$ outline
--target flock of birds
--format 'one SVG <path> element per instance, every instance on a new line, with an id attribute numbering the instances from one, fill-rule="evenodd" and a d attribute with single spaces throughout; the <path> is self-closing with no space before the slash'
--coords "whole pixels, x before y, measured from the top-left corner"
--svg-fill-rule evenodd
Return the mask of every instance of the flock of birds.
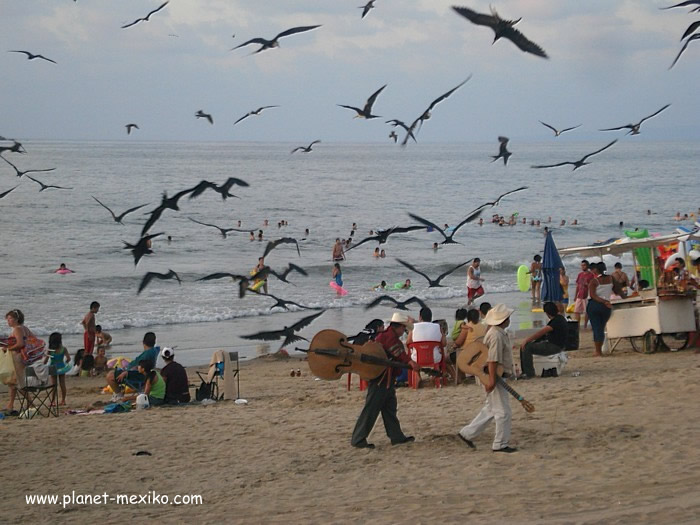
<path id="1" fill-rule="evenodd" d="M 164 193 L 159 205 L 147 213 L 148 218 L 142 228 L 139 239 L 133 243 L 124 242 L 124 249 L 130 250 L 136 267 L 142 257 L 153 253 L 150 242 L 166 232 L 149 233 L 166 211 L 180 211 L 179 202 L 182 198 L 194 199 L 206 192 L 217 192 L 223 200 L 237 195 L 230 193 L 234 186 L 249 187 L 248 182 L 232 177 L 221 184 L 203 180 L 193 187 L 180 191 L 169 197 Z M 545 59 L 549 58 L 545 50 L 514 27 L 522 20 L 504 20 L 492 7 L 490 14 L 477 12 L 469 8 L 454 6 L 453 10 L 473 24 L 490 28 L 494 33 L 493 43 L 501 39 L 508 40 L 523 52 Z M 369 242 L 384 244 L 391 235 L 430 228 L 443 236 L 442 244 L 458 243 L 453 237 L 461 227 L 477 219 L 485 209 L 498 205 L 505 196 L 528 189 L 521 187 L 503 194 L 493 201 L 485 203 L 473 210 L 449 232 L 441 228 L 434 222 L 413 214 L 408 214 L 417 224 L 404 227 L 391 227 L 381 230 L 353 245 L 349 251 Z M 307 271 L 290 262 L 284 270 L 276 271 L 267 266 L 252 275 L 227 272 L 218 272 L 202 277 L 200 281 L 231 279 L 238 282 L 239 297 L 243 298 L 248 291 L 269 298 L 276 302 L 269 309 L 295 307 L 305 309 L 312 308 L 250 288 L 251 282 L 274 277 L 283 282 L 292 284 L 287 279 L 292 272 L 307 276 Z M 471 80 L 471 75 L 433 100 L 421 114 L 410 122 L 394 118 L 384 121 L 394 128 L 388 136 L 396 143 L 400 142 L 396 128 L 401 128 L 405 134 L 400 144 L 405 147 L 409 141 L 417 142 L 417 135 L 436 107 Z M 18 178 L 26 177 L 38 184 L 40 192 L 50 189 L 67 190 L 71 188 L 48 184 L 31 177 L 28 173 L 48 173 L 56 168 L 23 170 L 6 158 L 5 153 L 22 154 L 27 152 L 19 141 L 0 137 L 0 159 L 12 169 Z M 272 340 L 283 339 L 282 346 L 305 339 L 295 334 L 322 315 L 322 310 L 282 329 L 241 336 L 245 339 Z M 262 37 L 252 38 L 232 48 L 231 52 L 252 45 L 260 46 L 250 54 L 257 54 L 280 46 L 280 39 L 318 29 L 321 25 L 291 27 L 269 39 Z M 387 83 L 372 93 L 361 107 L 345 104 L 337 106 L 355 112 L 355 117 L 368 120 L 382 118 L 374 113 L 374 105 Z M 545 165 L 532 165 L 533 169 L 554 168 L 569 165 L 575 170 L 589 164 L 588 159 L 608 149 L 616 143 L 617 139 L 577 160 Z M 429 287 L 439 287 L 442 280 L 453 272 L 469 263 L 471 258 L 433 279 L 405 260 L 397 260 L 401 265 L 426 279 Z M 626 130 L 628 135 L 638 135 L 644 122 L 666 110 L 671 104 L 666 105 L 635 123 L 600 129 L 604 132 Z M 403 309 L 414 303 L 425 306 L 421 299 L 414 297 L 401 301 L 388 295 L 381 295 L 365 307 L 370 308 L 389 302 L 396 308 Z M 182 281 L 178 273 L 170 269 L 165 273 L 147 272 L 142 278 L 137 291 L 139 295 L 154 279 Z M 690 43 L 700 38 L 700 21 L 694 21 L 681 36 L 683 46 L 670 67 L 675 65 Z M 128 209 L 118 214 L 105 204 L 93 196 L 98 205 L 105 209 L 116 223 L 122 225 L 125 217 L 148 205 L 142 204 Z M 499 151 L 492 158 L 494 162 L 501 159 L 506 166 L 512 153 L 508 149 L 509 137 L 499 136 Z M 262 258 L 280 245 L 294 244 L 300 257 L 299 242 L 290 236 L 267 242 Z M 126 29 L 148 21 L 170 3 L 166 1 L 142 17 L 120 27 Z M 8 52 L 24 54 L 28 60 L 42 60 L 54 64 L 58 63 L 44 55 L 24 50 L 12 50 Z M 247 232 L 239 228 L 226 228 L 189 218 L 200 225 L 217 229 L 224 238 L 231 232 Z M 275 105 L 266 105 L 248 112 L 235 121 L 235 125 L 266 110 L 279 107 Z M 553 131 L 555 137 L 579 128 L 581 124 L 560 129 L 541 121 L 542 125 Z M 679 2 L 662 10 L 695 5 L 691 12 L 700 12 L 700 0 Z M 203 119 L 214 125 L 214 116 L 200 109 L 193 115 L 198 119 Z M 362 8 L 361 18 L 365 18 L 374 7 L 376 0 L 369 0 Z M 317 139 L 308 145 L 294 148 L 291 152 L 311 152 L 314 145 L 322 141 Z M 125 124 L 127 134 L 140 129 L 137 123 Z M 0 193 L 0 199 L 4 198 L 14 190 L 17 186 Z M 13 142 L 5 146 L 1 142 Z"/>

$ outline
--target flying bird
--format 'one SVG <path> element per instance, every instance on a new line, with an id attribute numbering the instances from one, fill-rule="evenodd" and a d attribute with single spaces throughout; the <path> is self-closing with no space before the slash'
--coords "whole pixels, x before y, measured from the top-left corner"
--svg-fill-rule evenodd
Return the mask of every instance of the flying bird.
<path id="1" fill-rule="evenodd" d="M 435 224 L 415 214 L 409 213 L 409 216 L 413 219 L 428 227 L 431 227 L 440 233 L 444 238 L 441 244 L 462 244 L 452 239 L 454 235 L 464 224 L 471 222 L 480 216 L 486 206 L 485 204 L 470 213 L 465 219 L 455 226 L 449 235 L 441 228 Z"/>
<path id="2" fill-rule="evenodd" d="M 36 169 L 23 171 L 18 169 L 15 165 L 1 155 L 0 154 L 0 158 L 8 164 L 15 170 L 17 177 L 21 177 L 24 175 L 29 173 L 48 172 L 54 171 L 56 168 L 45 169 L 41 169 L 37 170 Z"/>
<path id="3" fill-rule="evenodd" d="M 509 138 L 503 136 L 499 136 L 498 139 L 500 144 L 499 151 L 498 155 L 492 156 L 492 162 L 494 162 L 500 158 L 502 158 L 505 166 L 507 165 L 509 157 L 513 154 L 507 150 L 507 145 L 509 141 Z"/>
<path id="4" fill-rule="evenodd" d="M 122 241 L 124 245 L 123 249 L 127 249 L 131 250 L 134 259 L 135 267 L 141 259 L 144 255 L 149 255 L 154 253 L 150 247 L 150 241 L 155 238 L 159 236 L 164 234 L 164 232 L 160 232 L 160 233 L 142 236 L 136 244 L 130 244 L 124 241 Z"/>
<path id="5" fill-rule="evenodd" d="M 4 198 L 6 196 L 10 193 L 19 186 L 16 186 L 8 190 L 1 193 L 0 194 L 0 199 Z"/>
<path id="6" fill-rule="evenodd" d="M 657 111 L 649 116 L 645 117 L 635 124 L 629 124 L 616 127 L 612 128 L 601 129 L 600 131 L 612 131 L 616 130 L 629 129 L 627 134 L 636 135 L 640 134 L 640 128 L 642 123 L 647 120 L 657 115 L 669 107 L 672 104 L 667 104 Z"/>
<path id="7" fill-rule="evenodd" d="M 694 5 L 695 5 L 699 6 L 694 8 L 689 12 L 700 12 L 700 0 L 688 0 L 671 6 L 658 8 L 664 10 L 670 9 L 678 7 L 682 7 Z"/>
<path id="8" fill-rule="evenodd" d="M 338 106 L 355 111 L 358 114 L 353 118 L 359 118 L 372 119 L 380 117 L 371 113 L 373 104 L 374 104 L 378 96 L 388 84 L 385 84 L 370 96 L 362 109 L 353 106 L 337 104 Z"/>
<path id="9" fill-rule="evenodd" d="M 161 5 L 157 8 L 149 12 L 145 17 L 139 18 L 132 22 L 120 27 L 123 29 L 133 26 L 139 23 L 140 22 L 146 21 L 150 21 L 150 16 L 151 16 L 165 7 L 169 2 L 168 0 Z"/>
<path id="10" fill-rule="evenodd" d="M 259 332 L 254 334 L 239 336 L 242 338 L 248 340 L 263 340 L 267 341 L 272 340 L 278 340 L 284 337 L 284 339 L 280 347 L 280 349 L 289 344 L 294 342 L 303 340 L 308 341 L 307 339 L 300 336 L 295 335 L 295 333 L 306 327 L 323 314 L 326 310 L 322 310 L 321 312 L 303 318 L 290 326 L 286 326 L 280 330 Z"/>
<path id="11" fill-rule="evenodd" d="M 130 135 L 133 128 L 138 129 L 140 129 L 138 125 L 134 123 L 130 123 L 126 125 L 125 126 L 127 130 L 127 134 Z"/>
<path id="12" fill-rule="evenodd" d="M 416 226 L 400 227 L 393 227 L 383 230 L 377 231 L 376 235 L 370 236 L 353 245 L 345 251 L 346 253 L 355 248 L 365 243 L 373 240 L 378 242 L 378 244 L 383 244 L 387 242 L 389 236 L 396 233 L 406 233 L 412 231 L 421 230 L 426 229 L 422 226 Z"/>
<path id="13" fill-rule="evenodd" d="M 408 310 L 407 305 L 414 303 L 416 303 L 422 308 L 426 307 L 426 304 L 418 297 L 414 296 L 404 301 L 400 301 L 389 295 L 383 295 L 378 297 L 369 303 L 365 306 L 365 310 L 367 310 L 377 306 L 383 302 L 389 302 L 393 304 L 397 309 L 404 310 Z"/>
<path id="14" fill-rule="evenodd" d="M 408 136 L 414 140 L 414 142 L 418 142 L 413 134 L 413 130 L 407 125 L 403 122 L 397 119 L 392 119 L 384 122 L 389 124 L 393 127 L 399 127 L 403 128 L 406 132 Z M 397 137 L 393 140 L 396 142 L 398 137 L 394 131 L 391 132 Z M 392 137 L 390 133 L 390 138 Z"/>
<path id="15" fill-rule="evenodd" d="M 97 197 L 92 196 L 93 199 L 110 213 L 114 221 L 118 223 L 123 225 L 123 220 L 125 216 L 147 205 L 147 204 L 142 205 L 131 208 L 125 211 L 121 215 L 117 215 L 108 207 L 96 198 Z"/>
<path id="16" fill-rule="evenodd" d="M 359 6 L 358 8 L 363 10 L 361 17 L 362 20 L 369 12 L 369 11 L 375 7 L 374 4 L 376 0 L 370 0 L 363 6 Z"/>
<path id="17" fill-rule="evenodd" d="M 501 203 L 500 202 L 504 197 L 514 193 L 526 190 L 529 187 L 520 187 L 509 191 L 502 194 L 493 201 L 484 203 L 478 208 L 475 211 L 484 207 L 488 206 L 492 207 L 497 206 Z"/>
<path id="18" fill-rule="evenodd" d="M 464 266 L 472 261 L 472 258 L 460 264 L 438 276 L 436 279 L 431 279 L 428 275 L 423 272 L 419 270 L 409 263 L 400 259 L 396 261 L 410 270 L 424 277 L 429 283 L 429 287 L 440 287 L 444 286 L 440 284 L 441 280 L 455 271 L 460 268 Z"/>
<path id="19" fill-rule="evenodd" d="M 240 118 L 236 121 L 235 121 L 233 125 L 235 125 L 248 117 L 253 115 L 258 116 L 263 110 L 271 108 L 280 107 L 275 105 L 270 105 L 272 106 L 266 106 L 260 107 L 254 110 L 247 113 Z"/>
<path id="20" fill-rule="evenodd" d="M 38 59 L 42 59 L 49 62 L 56 64 L 58 63 L 53 60 L 48 58 L 40 54 L 34 54 L 30 52 L 21 50 L 11 50 L 7 52 L 21 53 L 26 55 L 28 60 Z"/>
<path id="21" fill-rule="evenodd" d="M 700 39 L 700 33 L 693 35 L 687 39 L 678 54 L 669 68 L 669 71 L 674 66 L 688 46 L 690 42 L 696 40 Z"/>
<path id="22" fill-rule="evenodd" d="M 545 168 L 552 168 L 567 165 L 573 165 L 574 167 L 572 171 L 574 171 L 582 166 L 590 164 L 586 159 L 603 151 L 607 149 L 616 143 L 617 139 L 611 142 L 602 148 L 586 155 L 579 160 L 575 161 L 568 161 L 555 164 L 551 165 L 534 165 L 530 167 L 533 168 L 538 169 Z"/>
<path id="23" fill-rule="evenodd" d="M 308 273 L 302 268 L 292 263 L 289 263 L 287 268 L 281 272 L 277 272 L 273 270 L 268 266 L 264 266 L 261 270 L 253 274 L 250 278 L 252 280 L 266 280 L 271 275 L 275 276 L 278 280 L 290 284 L 294 284 L 287 280 L 287 276 L 293 271 L 294 271 L 308 277 Z"/>
<path id="24" fill-rule="evenodd" d="M 321 143 L 321 140 L 315 140 L 307 146 L 306 147 L 302 146 L 297 147 L 292 150 L 291 153 L 292 154 L 298 151 L 303 151 L 304 153 L 308 153 L 312 151 L 312 146 L 317 143 Z"/>
<path id="25" fill-rule="evenodd" d="M 579 125 L 559 130 L 552 126 L 542 121 L 539 121 L 542 125 L 550 129 L 554 132 L 554 136 L 557 137 L 561 135 L 562 133 L 573 130 L 581 126 L 582 125 Z"/>
<path id="26" fill-rule="evenodd" d="M 21 143 L 13 139 L 11 139 L 14 145 L 10 146 L 0 146 L 0 154 L 6 151 L 23 154 L 24 153 L 26 153 L 26 151 Z"/>
<path id="27" fill-rule="evenodd" d="M 209 123 L 213 125 L 213 118 L 211 114 L 206 114 L 208 113 L 203 112 L 203 110 L 198 110 L 195 114 L 196 119 L 202 118 L 206 118 L 209 122 Z"/>
<path id="28" fill-rule="evenodd" d="M 395 131 L 392 130 L 389 135 L 389 138 L 392 139 L 393 139 L 394 143 L 397 143 L 398 139 L 398 136 Z"/>
<path id="29" fill-rule="evenodd" d="M 302 305 L 293 301 L 282 299 L 275 296 L 271 294 L 253 290 L 249 290 L 254 293 L 265 297 L 269 297 L 276 301 L 269 309 L 272 310 L 276 307 L 280 307 L 286 309 L 284 310 L 289 310 L 288 306 L 291 305 L 303 309 L 315 310 L 319 310 L 322 308 L 314 307 L 310 307 Z"/>
<path id="30" fill-rule="evenodd" d="M 28 175 L 27 176 L 28 178 L 33 181 L 40 185 L 40 189 L 39 191 L 41 192 L 48 189 L 54 189 L 71 190 L 74 188 L 70 187 L 63 187 L 55 185 L 48 185 Z"/>
<path id="31" fill-rule="evenodd" d="M 174 211 L 179 211 L 178 201 L 186 195 L 193 192 L 195 188 L 189 188 L 191 189 L 184 190 L 177 193 L 171 197 L 167 197 L 167 193 L 164 191 L 160 205 L 150 212 L 150 216 L 144 225 L 141 234 L 143 237 L 148 231 L 160 218 L 162 214 L 166 209 L 170 209 Z"/>
<path id="32" fill-rule="evenodd" d="M 171 269 L 167 273 L 147 272 L 142 279 L 137 292 L 137 295 L 141 293 L 149 284 L 154 278 L 162 280 L 176 279 L 180 285 L 182 281 L 176 272 Z"/>
<path id="33" fill-rule="evenodd" d="M 457 13 L 466 18 L 471 22 L 477 25 L 489 26 L 495 32 L 493 43 L 501 38 L 505 38 L 511 41 L 521 50 L 544 58 L 549 58 L 541 47 L 525 37 L 521 32 L 513 27 L 522 19 L 512 20 L 506 20 L 501 18 L 493 7 L 491 10 L 491 15 L 479 13 L 465 7 L 460 7 L 452 6 Z"/>
<path id="34" fill-rule="evenodd" d="M 262 46 L 251 54 L 256 54 L 268 49 L 280 47 L 278 40 L 283 37 L 289 36 L 295 34 L 309 31 L 322 26 L 319 25 L 312 26 L 305 26 L 295 27 L 282 32 L 277 35 L 271 40 L 260 37 L 249 40 L 231 49 L 233 50 L 252 44 L 259 44 Z"/>
<path id="35" fill-rule="evenodd" d="M 298 254 L 300 257 L 300 252 L 298 242 L 296 239 L 289 237 L 285 237 L 269 242 L 268 243 L 262 256 L 262 257 L 266 257 L 271 251 L 281 244 L 295 244 L 297 249 Z"/>
<path id="36" fill-rule="evenodd" d="M 224 239 L 227 238 L 227 234 L 232 231 L 239 232 L 243 232 L 247 233 L 248 230 L 233 228 L 223 228 L 216 225 L 202 222 L 188 217 L 189 220 L 198 224 L 218 229 Z"/>
<path id="37" fill-rule="evenodd" d="M 426 110 L 415 120 L 412 123 L 409 127 L 407 134 L 402 143 L 403 147 L 407 144 L 409 137 L 413 138 L 415 142 L 415 136 L 413 136 L 413 131 L 415 131 L 417 125 L 419 131 L 424 121 L 431 118 L 431 112 L 437 104 L 443 101 L 453 94 L 457 90 L 465 84 L 471 79 L 472 75 L 469 75 L 464 81 L 432 101 Z"/>
<path id="38" fill-rule="evenodd" d="M 680 40 L 682 41 L 686 38 L 694 33 L 700 25 L 700 21 L 696 21 L 692 23 L 691 23 L 686 30 L 682 36 Z"/>
<path id="39" fill-rule="evenodd" d="M 218 185 L 209 181 L 204 180 L 197 184 L 191 191 L 190 199 L 200 196 L 205 190 L 210 189 L 220 194 L 223 200 L 225 200 L 230 197 L 239 198 L 230 192 L 231 188 L 235 185 L 248 188 L 249 184 L 241 179 L 230 177 L 222 185 Z"/>

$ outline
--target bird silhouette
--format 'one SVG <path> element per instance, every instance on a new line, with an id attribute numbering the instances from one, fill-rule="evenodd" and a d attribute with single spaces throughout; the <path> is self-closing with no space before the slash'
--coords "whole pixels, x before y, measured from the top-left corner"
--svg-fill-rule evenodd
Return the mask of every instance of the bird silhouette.
<path id="1" fill-rule="evenodd" d="M 431 279 L 428 275 L 423 272 L 419 270 L 409 263 L 400 259 L 396 261 L 410 270 L 424 277 L 429 283 L 429 287 L 443 287 L 440 283 L 443 279 L 458 269 L 464 266 L 472 261 L 472 258 L 456 266 L 440 275 L 435 279 Z"/>
<path id="2" fill-rule="evenodd" d="M 283 299 L 279 298 L 274 295 L 254 290 L 249 290 L 258 295 L 271 298 L 276 301 L 270 308 L 269 310 L 272 310 L 276 307 L 280 307 L 289 310 L 288 306 L 290 305 L 295 306 L 302 309 L 315 310 L 319 310 L 322 308 L 314 307 L 310 307 L 302 305 L 293 301 Z"/>
<path id="3" fill-rule="evenodd" d="M 289 237 L 284 237 L 273 241 L 269 241 L 262 256 L 262 257 L 266 257 L 270 252 L 278 246 L 282 244 L 295 244 L 297 249 L 298 254 L 300 257 L 300 252 L 298 242 L 296 239 Z"/>
<path id="4" fill-rule="evenodd" d="M 164 232 L 142 236 L 136 244 L 130 244 L 125 241 L 122 241 L 124 245 L 123 249 L 130 249 L 134 258 L 134 262 L 135 266 L 136 266 L 142 257 L 154 253 L 150 247 L 150 241 L 155 238 L 159 236 L 164 234 Z"/>
<path id="5" fill-rule="evenodd" d="M 657 115 L 669 107 L 672 104 L 667 104 L 654 113 L 646 117 L 645 117 L 635 124 L 629 124 L 612 128 L 600 129 L 600 131 L 612 131 L 625 129 L 629 129 L 627 134 L 636 135 L 640 134 L 640 128 L 642 123 L 647 120 Z"/>
<path id="6" fill-rule="evenodd" d="M 198 110 L 195 114 L 196 119 L 203 118 L 208 119 L 209 123 L 213 125 L 213 118 L 211 114 L 206 113 L 202 110 Z"/>
<path id="7" fill-rule="evenodd" d="M 507 150 L 507 146 L 509 139 L 503 136 L 499 136 L 498 139 L 500 144 L 499 151 L 498 155 L 492 156 L 492 162 L 494 162 L 500 158 L 502 158 L 505 166 L 507 165 L 509 157 L 513 154 Z"/>
<path id="8" fill-rule="evenodd" d="M 322 26 L 319 25 L 312 26 L 305 26 L 295 27 L 284 31 L 275 36 L 271 41 L 261 37 L 251 39 L 231 49 L 232 51 L 250 44 L 259 44 L 262 46 L 251 54 L 256 54 L 268 49 L 280 47 L 278 40 L 283 37 L 289 36 L 295 34 L 309 31 Z"/>
<path id="9" fill-rule="evenodd" d="M 453 239 L 454 234 L 465 224 L 471 222 L 480 216 L 486 206 L 484 205 L 476 209 L 467 216 L 464 220 L 457 224 L 449 235 L 441 228 L 434 223 L 414 214 L 410 213 L 408 215 L 413 219 L 428 227 L 432 228 L 439 232 L 445 239 L 440 244 L 462 244 Z"/>
<path id="10" fill-rule="evenodd" d="M 138 125 L 134 123 L 130 123 L 126 125 L 125 126 L 127 130 L 127 134 L 130 135 L 133 128 L 134 129 L 140 129 Z"/>
<path id="11" fill-rule="evenodd" d="M 395 131 L 392 130 L 389 135 L 389 138 L 392 139 L 393 139 L 394 143 L 397 143 L 398 139 L 398 136 Z"/>
<path id="12" fill-rule="evenodd" d="M 234 186 L 248 187 L 250 185 L 241 179 L 233 177 L 229 177 L 222 185 L 218 185 L 209 181 L 204 180 L 197 184 L 192 190 L 189 198 L 192 199 L 201 195 L 205 190 L 210 189 L 220 194 L 223 200 L 225 200 L 230 197 L 239 198 L 235 195 L 230 193 L 231 188 Z"/>
<path id="13" fill-rule="evenodd" d="M 694 33 L 700 25 L 700 21 L 696 21 L 692 23 L 691 23 L 686 30 L 682 36 L 680 40 L 681 41 L 682 41 Z"/>
<path id="14" fill-rule="evenodd" d="M 74 188 L 70 187 L 60 187 L 62 186 L 44 184 L 44 183 L 28 175 L 27 176 L 28 178 L 33 181 L 40 185 L 40 190 L 38 191 L 42 192 L 48 189 L 52 189 L 71 190 Z"/>
<path id="15" fill-rule="evenodd" d="M 6 151 L 11 152 L 22 154 L 26 153 L 26 151 L 21 143 L 13 139 L 8 139 L 13 141 L 13 145 L 9 146 L 0 146 L 0 154 Z"/>
<path id="16" fill-rule="evenodd" d="M 18 169 L 14 164 L 1 155 L 0 154 L 0 158 L 8 164 L 15 170 L 17 177 L 21 177 L 26 174 L 30 173 L 49 172 L 53 171 L 57 168 L 44 169 L 40 169 L 36 170 L 37 169 L 27 170 L 23 171 Z"/>
<path id="17" fill-rule="evenodd" d="M 218 229 L 224 239 L 227 238 L 227 234 L 232 231 L 246 233 L 249 231 L 247 230 L 235 228 L 223 228 L 216 225 L 202 222 L 188 217 L 189 220 L 198 224 Z"/>
<path id="18" fill-rule="evenodd" d="M 121 215 L 117 215 L 108 207 L 99 200 L 96 197 L 92 196 L 93 199 L 110 213 L 114 221 L 119 224 L 123 225 L 123 220 L 125 216 L 147 205 L 147 204 L 142 205 L 131 208 L 125 211 Z"/>
<path id="19" fill-rule="evenodd" d="M 170 1 L 166 1 L 157 8 L 149 12 L 145 17 L 139 18 L 128 24 L 121 26 L 122 29 L 128 28 L 137 24 L 144 21 L 150 21 L 150 16 L 164 8 Z"/>
<path id="20" fill-rule="evenodd" d="M 426 307 L 426 304 L 418 297 L 414 296 L 404 301 L 400 301 L 391 296 L 387 295 L 383 295 L 378 297 L 366 305 L 364 308 L 366 310 L 373 308 L 384 302 L 388 302 L 393 304 L 397 309 L 402 310 L 408 310 L 407 305 L 415 303 L 419 305 L 422 308 Z"/>
<path id="21" fill-rule="evenodd" d="M 48 58 L 40 54 L 34 54 L 30 52 L 21 50 L 11 50 L 7 52 L 21 53 L 26 55 L 28 60 L 41 59 L 56 64 L 58 63 L 53 60 Z"/>
<path id="22" fill-rule="evenodd" d="M 142 228 L 141 236 L 145 235 L 148 231 L 160 218 L 163 212 L 167 209 L 175 211 L 179 211 L 178 201 L 186 195 L 193 192 L 196 188 L 191 188 L 178 192 L 171 197 L 167 197 L 167 193 L 164 191 L 160 205 L 150 212 L 150 216 Z"/>
<path id="23" fill-rule="evenodd" d="M 669 68 L 669 70 L 674 67 L 675 63 L 676 64 L 680 57 L 686 49 L 691 41 L 694 41 L 700 39 L 700 34 L 694 34 L 686 40 L 684 44 L 678 54 Z"/>
<path id="24" fill-rule="evenodd" d="M 271 108 L 280 107 L 276 105 L 272 105 L 270 106 L 263 106 L 249 112 L 244 115 L 236 121 L 235 121 L 233 125 L 235 125 L 240 122 L 249 117 L 250 116 L 258 116 L 263 110 Z"/>
<path id="25" fill-rule="evenodd" d="M 142 279 L 137 292 L 137 295 L 141 293 L 149 284 L 154 278 L 156 279 L 163 280 L 176 279 L 180 285 L 182 281 L 179 276 L 176 272 L 171 269 L 167 273 L 147 272 Z"/>
<path id="26" fill-rule="evenodd" d="M 590 164 L 586 159 L 603 151 L 607 149 L 616 143 L 617 139 L 611 142 L 602 148 L 586 155 L 579 160 L 575 161 L 568 161 L 550 165 L 534 165 L 530 168 L 540 169 L 545 168 L 552 168 L 567 165 L 572 165 L 574 166 L 572 171 L 574 171 L 582 166 Z"/>
<path id="27" fill-rule="evenodd" d="M 239 336 L 242 338 L 248 340 L 263 340 L 268 341 L 273 340 L 277 340 L 284 338 L 280 348 L 282 348 L 290 343 L 303 340 L 308 341 L 306 338 L 295 335 L 295 333 L 310 325 L 312 322 L 323 314 L 326 310 L 323 310 L 315 314 L 303 318 L 290 326 L 286 326 L 280 330 L 258 332 L 254 334 Z"/>
<path id="28" fill-rule="evenodd" d="M 400 227 L 393 227 L 383 230 L 378 230 L 375 235 L 369 236 L 363 239 L 346 250 L 345 251 L 346 253 L 355 248 L 367 242 L 376 241 L 380 244 L 386 243 L 390 235 L 398 233 L 406 233 L 412 231 L 421 230 L 426 229 L 422 226 L 416 226 Z"/>
<path id="29" fill-rule="evenodd" d="M 243 298 L 245 295 L 245 293 L 248 289 L 250 281 L 248 277 L 243 275 L 238 274 L 234 274 L 226 272 L 215 272 L 217 273 L 210 274 L 199 279 L 196 281 L 203 281 L 216 280 L 224 278 L 230 278 L 235 281 L 238 281 L 239 293 L 239 298 Z"/>
<path id="30" fill-rule="evenodd" d="M 385 84 L 371 95 L 367 100 L 363 108 L 361 109 L 353 106 L 338 104 L 338 106 L 355 111 L 357 113 L 354 118 L 374 119 L 380 117 L 377 115 L 372 115 L 372 108 L 379 94 L 386 88 L 387 84 Z"/>
<path id="31" fill-rule="evenodd" d="M 16 186 L 12 188 L 1 193 L 0 194 L 0 199 L 4 198 L 5 197 L 15 189 L 19 186 Z"/>
<path id="32" fill-rule="evenodd" d="M 275 276 L 278 280 L 290 284 L 294 284 L 287 280 L 288 275 L 293 271 L 294 271 L 308 277 L 308 273 L 302 268 L 292 263 L 289 263 L 287 268 L 281 272 L 276 272 L 266 265 L 259 271 L 253 274 L 250 278 L 250 280 L 266 280 L 271 275 Z"/>
<path id="33" fill-rule="evenodd" d="M 316 140 L 312 142 L 307 146 L 306 147 L 302 146 L 297 147 L 292 150 L 291 151 L 291 155 L 292 154 L 298 151 L 303 151 L 304 153 L 308 153 L 312 151 L 312 146 L 317 143 L 321 143 L 321 140 Z"/>
<path id="34" fill-rule="evenodd" d="M 417 142 L 412 129 L 402 121 L 397 119 L 392 119 L 384 122 L 393 126 L 391 127 L 399 127 L 403 128 L 406 132 L 408 137 L 412 138 L 416 142 Z M 395 143 L 397 140 L 398 136 L 396 136 Z M 397 133 L 391 132 L 395 135 Z"/>
<path id="35" fill-rule="evenodd" d="M 374 4 L 376 0 L 370 0 L 363 6 L 359 6 L 358 8 L 363 10 L 361 17 L 362 20 L 369 12 L 369 11 L 375 7 Z"/>
<path id="36" fill-rule="evenodd" d="M 493 201 L 487 202 L 483 204 L 478 208 L 473 211 L 475 211 L 484 207 L 489 206 L 491 207 L 498 206 L 503 198 L 514 193 L 526 190 L 529 188 L 524 186 L 509 191 L 504 193 L 499 196 Z"/>
<path id="37" fill-rule="evenodd" d="M 495 32 L 493 43 L 502 38 L 508 39 L 524 52 L 530 53 L 543 58 L 549 58 L 541 47 L 525 37 L 521 32 L 513 27 L 522 19 L 512 20 L 506 20 L 501 18 L 498 14 L 495 9 L 491 8 L 491 15 L 478 13 L 466 7 L 459 7 L 453 6 L 453 9 L 459 14 L 475 24 L 489 27 Z"/>
<path id="38" fill-rule="evenodd" d="M 554 132 L 554 136 L 557 137 L 561 135 L 562 133 L 573 130 L 581 126 L 582 125 L 579 125 L 559 130 L 552 126 L 542 121 L 539 121 L 542 125 L 550 129 Z"/>
<path id="39" fill-rule="evenodd" d="M 689 6 L 693 5 L 697 5 L 699 6 L 694 8 L 689 12 L 700 12 L 700 0 L 688 0 L 671 6 L 658 8 L 664 10 L 672 9 L 673 8 Z"/>
<path id="40" fill-rule="evenodd" d="M 472 75 L 468 75 L 467 79 L 445 93 L 441 95 L 431 102 L 427 109 L 408 127 L 407 134 L 402 142 L 403 147 L 407 144 L 409 137 L 410 137 L 416 140 L 413 134 L 414 131 L 420 131 L 421 128 L 424 121 L 430 119 L 432 115 L 431 112 L 437 104 L 443 101 L 453 94 L 457 90 L 465 84 L 471 79 Z M 418 130 L 415 129 L 418 125 Z"/>

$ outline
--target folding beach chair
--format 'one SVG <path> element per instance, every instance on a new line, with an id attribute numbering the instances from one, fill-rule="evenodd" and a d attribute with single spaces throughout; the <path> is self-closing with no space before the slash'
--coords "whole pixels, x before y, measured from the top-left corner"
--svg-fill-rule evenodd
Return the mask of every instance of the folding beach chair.
<path id="1" fill-rule="evenodd" d="M 196 372 L 201 381 L 200 386 L 195 389 L 195 399 L 199 401 L 206 399 L 220 400 L 223 399 L 238 399 L 240 396 L 240 376 L 239 357 L 238 352 L 229 352 L 217 351 L 213 355 L 209 370 L 206 376 L 198 371 Z M 219 384 L 220 378 L 223 383 L 222 391 L 220 395 L 220 386 Z"/>
<path id="2" fill-rule="evenodd" d="M 31 419 L 37 415 L 44 417 L 59 416 L 57 391 L 58 383 L 56 371 L 56 366 L 49 366 L 49 376 L 54 378 L 53 385 L 49 378 L 48 382 L 42 383 L 36 373 L 35 369 L 31 366 L 25 367 L 25 387 L 18 390 L 20 397 L 20 415 L 24 414 L 23 418 Z"/>

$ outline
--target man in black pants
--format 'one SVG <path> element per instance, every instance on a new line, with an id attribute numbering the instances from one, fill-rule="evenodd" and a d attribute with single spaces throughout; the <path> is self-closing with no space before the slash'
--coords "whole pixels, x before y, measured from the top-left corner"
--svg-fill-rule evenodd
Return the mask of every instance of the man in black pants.
<path id="1" fill-rule="evenodd" d="M 357 421 L 351 440 L 352 446 L 359 448 L 374 448 L 374 445 L 367 442 L 367 437 L 372 430 L 377 418 L 381 412 L 386 432 L 391 441 L 392 445 L 400 444 L 414 441 L 414 437 L 405 435 L 401 429 L 400 423 L 397 417 L 397 401 L 394 382 L 396 369 L 388 367 L 380 376 L 370 381 L 364 407 Z M 405 332 L 408 318 L 405 314 L 395 312 L 392 317 L 389 327 L 375 338 L 376 342 L 380 343 L 384 349 L 388 359 L 409 364 L 415 371 L 419 370 L 419 366 L 413 361 L 405 351 L 400 338 Z"/>
<path id="2" fill-rule="evenodd" d="M 524 340 L 520 347 L 520 359 L 523 376 L 530 378 L 535 376 L 535 372 L 533 362 L 533 355 L 540 355 L 547 356 L 557 354 L 565 350 L 567 334 L 567 321 L 558 311 L 556 304 L 552 302 L 546 302 L 543 306 L 543 310 L 549 319 L 549 323 L 544 327 Z"/>

